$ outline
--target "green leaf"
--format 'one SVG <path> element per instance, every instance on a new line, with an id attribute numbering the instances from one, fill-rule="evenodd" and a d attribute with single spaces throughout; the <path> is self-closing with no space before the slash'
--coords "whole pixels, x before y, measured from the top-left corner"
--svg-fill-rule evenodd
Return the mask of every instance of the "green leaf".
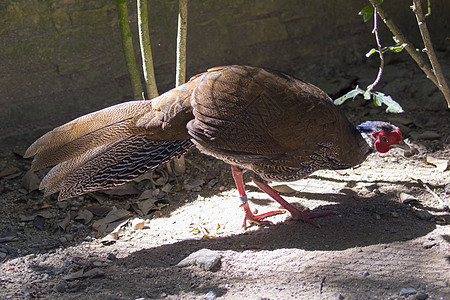
<path id="1" fill-rule="evenodd" d="M 362 16 L 365 23 L 366 22 L 369 20 L 370 20 L 374 13 L 374 9 L 373 6 L 369 5 L 369 6 L 364 7 L 358 14 Z"/>
<path id="2" fill-rule="evenodd" d="M 364 92 L 364 90 L 363 90 L 357 86 L 356 87 L 356 88 L 350 91 L 344 95 L 334 100 L 334 104 L 336 105 L 340 105 L 344 103 L 347 100 L 351 98 L 353 99 L 359 94 L 363 94 Z"/>
<path id="3" fill-rule="evenodd" d="M 369 57 L 373 54 L 377 52 L 378 51 L 374 48 L 373 47 L 370 51 L 365 54 L 366 57 Z"/>
<path id="4" fill-rule="evenodd" d="M 377 5 L 381 5 L 383 2 L 383 0 L 375 0 L 375 4 Z"/>
<path id="5" fill-rule="evenodd" d="M 396 53 L 400 52 L 406 47 L 407 43 L 397 43 L 396 45 L 385 47 L 383 48 L 383 52 L 386 51 L 390 51 Z"/>
<path id="6" fill-rule="evenodd" d="M 380 104 L 384 104 L 387 106 L 386 111 L 386 112 L 395 113 L 402 113 L 403 111 L 402 107 L 394 100 L 393 100 L 391 96 L 383 94 L 384 93 L 379 92 L 375 92 L 374 94 L 373 92 L 374 98 L 374 102 L 378 103 L 379 105 L 375 104 L 378 106 L 382 105 Z"/>

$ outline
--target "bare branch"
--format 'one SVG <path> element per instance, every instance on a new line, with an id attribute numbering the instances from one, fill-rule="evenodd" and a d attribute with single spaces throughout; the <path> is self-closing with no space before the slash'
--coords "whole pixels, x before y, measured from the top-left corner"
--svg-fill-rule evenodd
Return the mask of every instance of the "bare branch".
<path id="1" fill-rule="evenodd" d="M 395 24 L 389 17 L 382 8 L 382 7 L 377 5 L 374 0 L 369 0 L 373 7 L 377 8 L 377 12 L 378 14 L 389 29 L 397 38 L 401 43 L 406 43 L 405 49 L 408 53 L 427 76 L 437 87 L 438 83 L 436 77 L 424 58 L 420 54 L 416 49 L 413 44 L 409 42 L 405 36 Z"/>
<path id="2" fill-rule="evenodd" d="M 375 36 L 376 41 L 378 50 L 377 51 L 378 54 L 380 59 L 380 64 L 377 76 L 376 78 L 372 84 L 368 86 L 367 91 L 367 92 L 371 92 L 373 89 L 379 82 L 381 78 L 383 72 L 384 64 L 384 57 L 378 33 L 377 21 L 377 17 L 376 10 L 377 12 L 377 8 L 375 5 L 374 10 L 374 27 L 372 31 L 372 32 Z"/>

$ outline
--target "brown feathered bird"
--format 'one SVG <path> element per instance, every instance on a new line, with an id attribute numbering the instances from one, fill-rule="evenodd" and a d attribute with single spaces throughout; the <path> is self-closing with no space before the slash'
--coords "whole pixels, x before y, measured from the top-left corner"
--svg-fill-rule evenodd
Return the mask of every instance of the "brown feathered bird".
<path id="1" fill-rule="evenodd" d="M 232 166 L 232 172 L 245 213 L 244 227 L 247 222 L 261 224 L 270 223 L 263 218 L 280 212 L 278 211 L 255 216 L 249 208 L 242 178 L 241 170 L 252 170 L 257 176 L 256 185 L 286 208 L 294 219 L 300 219 L 318 226 L 311 218 L 330 214 L 331 211 L 319 212 L 301 211 L 289 204 L 265 183 L 273 181 L 293 181 L 301 179 L 320 169 L 345 169 L 362 163 L 373 149 L 383 153 L 403 140 L 399 128 L 385 122 L 371 121 L 363 123 L 355 128 L 335 105 L 326 93 L 313 85 L 286 74 L 256 67 L 234 65 L 214 68 L 193 77 L 187 83 L 169 91 L 152 100 L 126 102 L 88 114 L 52 130 L 33 143 L 26 152 L 25 157 L 35 156 L 31 169 L 36 170 L 49 166 L 56 165 L 42 180 L 40 187 L 47 195 L 59 192 L 59 200 L 76 196 L 84 193 L 116 186 L 129 181 L 187 151 L 194 145 L 202 152 L 224 161 Z"/>

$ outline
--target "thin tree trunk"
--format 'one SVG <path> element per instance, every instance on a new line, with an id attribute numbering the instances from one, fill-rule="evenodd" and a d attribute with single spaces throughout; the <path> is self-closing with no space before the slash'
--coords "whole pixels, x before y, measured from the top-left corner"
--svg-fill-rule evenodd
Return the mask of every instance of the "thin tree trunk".
<path id="1" fill-rule="evenodd" d="M 137 0 L 138 24 L 139 37 L 142 60 L 143 69 L 148 99 L 156 98 L 159 94 L 157 89 L 154 71 L 152 55 L 150 42 L 148 20 L 147 0 Z"/>
<path id="2" fill-rule="evenodd" d="M 437 85 L 440 90 L 444 96 L 447 102 L 449 109 L 450 107 L 450 91 L 444 76 L 436 55 L 432 44 L 430 35 L 427 26 L 421 4 L 419 0 L 413 0 L 413 4 L 412 9 L 416 16 L 420 32 L 424 43 L 425 49 L 432 67 L 432 69 L 436 77 L 437 81 Z"/>
<path id="3" fill-rule="evenodd" d="M 127 2 L 126 0 L 117 0 L 117 6 L 119 23 L 122 40 L 122 45 L 124 53 L 126 63 L 130 79 L 133 95 L 134 99 L 139 100 L 144 99 L 143 88 L 141 83 L 140 74 L 136 62 L 132 40 L 131 31 L 129 25 Z"/>
<path id="4" fill-rule="evenodd" d="M 176 66 L 176 86 L 178 86 L 185 83 L 186 79 L 186 48 L 187 26 L 187 4 L 188 0 L 179 0 L 178 30 L 177 33 L 177 43 Z M 184 155 L 178 159 L 175 159 L 174 164 L 175 174 L 185 174 L 185 164 Z"/>

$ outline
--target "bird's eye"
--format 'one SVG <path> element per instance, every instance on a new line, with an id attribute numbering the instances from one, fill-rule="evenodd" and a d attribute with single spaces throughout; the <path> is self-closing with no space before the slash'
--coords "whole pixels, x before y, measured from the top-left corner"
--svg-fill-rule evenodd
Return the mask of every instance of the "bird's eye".
<path id="1" fill-rule="evenodd" d="M 383 143 L 388 143 L 389 141 L 390 140 L 386 137 L 382 137 L 381 140 Z"/>

